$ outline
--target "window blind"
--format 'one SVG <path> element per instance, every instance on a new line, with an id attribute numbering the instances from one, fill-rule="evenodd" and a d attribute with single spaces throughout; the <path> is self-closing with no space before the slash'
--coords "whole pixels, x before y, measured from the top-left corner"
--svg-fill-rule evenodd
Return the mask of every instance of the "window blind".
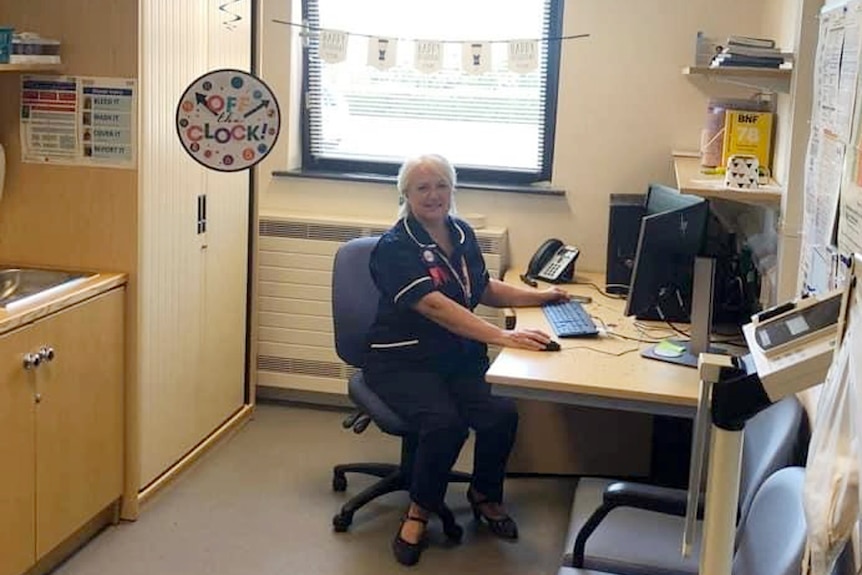
<path id="1" fill-rule="evenodd" d="M 304 53 L 303 104 L 303 168 L 331 171 L 394 174 L 404 157 L 430 152 L 444 154 L 458 169 L 460 178 L 521 183 L 549 179 L 552 157 L 558 71 L 561 0 L 523 0 L 511 5 L 488 0 L 438 0 L 421 3 L 392 0 L 303 0 L 304 18 L 310 29 L 337 29 L 349 33 L 345 62 L 326 63 L 319 58 L 319 38 L 310 33 Z M 508 70 L 508 40 L 538 39 L 538 68 L 528 74 Z M 490 41 L 491 68 L 483 74 L 470 74 L 462 67 L 462 42 Z M 421 72 L 414 64 L 415 40 L 443 40 L 442 70 L 430 73 Z M 382 71 L 368 64 L 369 43 L 378 37 L 397 38 L 395 65 Z"/>

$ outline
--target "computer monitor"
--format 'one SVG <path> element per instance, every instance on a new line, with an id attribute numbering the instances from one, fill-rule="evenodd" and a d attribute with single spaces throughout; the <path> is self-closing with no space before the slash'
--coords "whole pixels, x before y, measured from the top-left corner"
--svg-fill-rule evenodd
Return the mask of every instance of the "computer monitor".
<path id="1" fill-rule="evenodd" d="M 635 259 L 625 313 L 643 320 L 660 320 L 674 322 L 690 322 L 695 257 L 702 252 L 705 237 L 709 210 L 708 202 L 701 197 L 684 194 L 666 186 L 650 185 L 646 201 L 646 215 L 642 218 Z"/>

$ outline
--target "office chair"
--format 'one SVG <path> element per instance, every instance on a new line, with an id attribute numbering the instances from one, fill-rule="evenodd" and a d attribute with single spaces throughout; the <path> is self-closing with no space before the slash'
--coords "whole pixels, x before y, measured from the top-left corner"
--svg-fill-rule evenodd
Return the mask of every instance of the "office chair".
<path id="1" fill-rule="evenodd" d="M 800 575 L 806 538 L 806 526 L 803 503 L 804 467 L 786 467 L 776 471 L 767 478 L 752 497 L 749 515 L 743 527 L 739 530 L 731 571 L 732 575 Z M 559 570 L 558 575 L 600 575 L 600 572 L 564 566 Z M 638 570 L 643 575 L 664 575 L 675 572 L 654 567 Z M 635 541 L 641 534 L 633 530 L 625 540 L 617 541 L 621 548 Z M 700 552 L 693 552 L 696 561 Z M 836 573 L 845 573 L 836 566 Z"/>
<path id="2" fill-rule="evenodd" d="M 656 571 L 686 575 L 697 574 L 700 541 L 695 539 L 692 555 L 682 559 L 680 552 L 686 507 L 686 491 L 627 482 L 608 483 L 600 495 L 596 487 L 602 484 L 593 479 L 582 492 L 578 485 L 575 497 L 574 525 L 566 549 L 571 550 L 571 555 L 564 557 L 564 564 L 623 574 L 638 575 Z M 755 494 L 763 483 L 773 472 L 784 467 L 804 464 L 805 458 L 801 446 L 807 445 L 807 421 L 803 407 L 796 397 L 790 396 L 765 409 L 749 421 L 745 428 L 740 486 L 738 530 L 742 528 L 750 511 Z M 584 501 L 578 503 L 577 498 L 583 496 Z"/>
<path id="3" fill-rule="evenodd" d="M 401 456 L 399 464 L 383 463 L 353 463 L 336 465 L 333 470 L 333 490 L 344 492 L 347 486 L 346 473 L 362 473 L 382 478 L 348 500 L 332 519 L 335 532 L 345 532 L 352 522 L 354 513 L 365 504 L 382 495 L 395 491 L 409 489 L 415 451 L 418 438 L 405 422 L 386 405 L 365 383 L 362 372 L 367 346 L 366 335 L 375 317 L 378 304 L 379 293 L 370 275 L 369 266 L 370 255 L 379 238 L 369 237 L 350 240 L 340 247 L 335 256 L 332 280 L 332 310 L 336 351 L 342 360 L 357 369 L 348 379 L 348 395 L 359 409 L 345 419 L 344 427 L 352 427 L 357 434 L 363 432 L 371 420 L 385 433 L 401 437 Z M 447 507 L 439 512 L 447 537 L 460 540 L 460 530 Z M 467 473 L 450 472 L 450 482 L 471 482 L 471 476 Z"/>

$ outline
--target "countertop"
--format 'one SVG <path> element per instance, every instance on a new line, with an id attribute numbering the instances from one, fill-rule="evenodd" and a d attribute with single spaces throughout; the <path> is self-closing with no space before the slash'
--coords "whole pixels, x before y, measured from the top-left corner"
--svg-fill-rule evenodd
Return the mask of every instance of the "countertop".
<path id="1" fill-rule="evenodd" d="M 36 298 L 32 302 L 22 303 L 9 309 L 0 308 L 0 334 L 6 333 L 44 317 L 125 284 L 127 280 L 127 275 L 122 273 L 106 272 L 91 272 L 95 275 L 55 293 Z"/>

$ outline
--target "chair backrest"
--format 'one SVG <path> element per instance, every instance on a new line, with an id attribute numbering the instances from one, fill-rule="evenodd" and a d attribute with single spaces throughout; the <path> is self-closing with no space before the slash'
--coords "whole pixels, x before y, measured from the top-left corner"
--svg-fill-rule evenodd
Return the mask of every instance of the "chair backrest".
<path id="1" fill-rule="evenodd" d="M 372 279 L 369 268 L 370 255 L 380 237 L 365 237 L 350 240 L 338 248 L 334 261 L 332 279 L 332 313 L 336 352 L 341 359 L 352 366 L 362 368 L 367 347 L 367 334 L 375 318 L 379 301 L 379 293 Z"/>
<path id="2" fill-rule="evenodd" d="M 732 575 L 799 575 L 806 538 L 806 526 L 803 503 L 804 467 L 788 467 L 779 470 L 768 477 L 754 496 L 746 523 L 739 535 L 738 547 L 734 555 Z"/>
<path id="3" fill-rule="evenodd" d="M 795 396 L 788 396 L 762 411 L 748 421 L 745 427 L 739 496 L 739 528 L 742 529 L 750 510 L 754 498 L 763 483 L 776 471 L 784 467 L 804 464 L 804 460 L 799 460 L 800 443 L 805 417 L 804 408 Z"/>

